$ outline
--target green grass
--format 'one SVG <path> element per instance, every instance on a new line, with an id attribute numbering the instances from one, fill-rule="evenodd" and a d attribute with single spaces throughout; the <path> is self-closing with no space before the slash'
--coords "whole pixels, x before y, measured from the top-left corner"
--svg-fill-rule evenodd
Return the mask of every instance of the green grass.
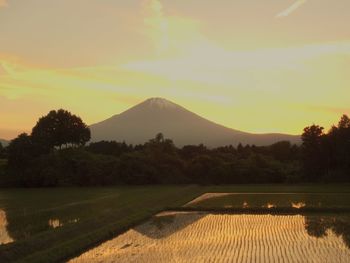
<path id="1" fill-rule="evenodd" d="M 121 233 L 131 227 L 149 218 L 156 213 L 168 208 L 179 208 L 196 197 L 207 192 L 231 192 L 242 193 L 246 192 L 315 193 L 350 193 L 350 185 L 246 185 L 224 186 L 189 186 L 151 186 L 129 187 L 98 188 L 17 189 L 0 190 L 0 210 L 4 210 L 6 214 L 8 232 L 15 242 L 0 246 L 0 256 L 1 262 L 60 262 L 72 257 Z M 49 225 L 49 220 L 54 220 L 63 226 L 54 228 Z"/>
<path id="2" fill-rule="evenodd" d="M 88 248 L 114 236 L 157 213 L 169 205 L 181 205 L 192 199 L 198 194 L 199 188 L 195 186 L 151 186 L 147 187 L 90 188 L 48 189 L 17 189 L 0 191 L 0 207 L 5 210 L 8 223 L 7 229 L 10 235 L 16 242 L 0 246 L 0 254 L 1 262 L 11 262 L 15 261 L 30 262 L 59 262 L 79 253 Z M 54 229 L 48 225 L 49 219 L 55 219 L 63 223 L 63 227 Z M 79 221 L 74 223 L 75 218 Z"/>

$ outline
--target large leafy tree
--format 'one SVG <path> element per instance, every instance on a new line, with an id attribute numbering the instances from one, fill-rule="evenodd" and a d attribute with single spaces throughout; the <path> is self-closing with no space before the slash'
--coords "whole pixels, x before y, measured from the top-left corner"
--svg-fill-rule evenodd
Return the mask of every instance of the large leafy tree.
<path id="1" fill-rule="evenodd" d="M 310 181 L 316 181 L 322 177 L 324 172 L 325 159 L 324 158 L 324 142 L 325 136 L 323 132 L 324 128 L 317 125 L 311 125 L 313 126 L 306 127 L 302 136 L 302 148 L 304 165 L 304 169 L 306 173 L 306 178 Z"/>
<path id="2" fill-rule="evenodd" d="M 344 173 L 348 173 L 350 170 L 350 119 L 347 115 L 343 115 L 340 120 L 337 126 L 333 126 L 328 135 L 329 142 L 330 148 L 330 156 L 332 168 L 337 170 L 341 170 L 348 171 Z"/>
<path id="3" fill-rule="evenodd" d="M 42 145 L 45 145 L 50 148 L 56 147 L 60 147 L 60 148 L 64 145 L 83 145 L 90 140 L 91 135 L 90 130 L 86 124 L 82 121 L 80 117 L 76 116 L 65 110 L 61 109 L 56 111 L 55 110 L 51 111 L 45 116 L 39 119 L 36 125 L 32 131 L 32 137 L 34 141 Z"/>
<path id="4" fill-rule="evenodd" d="M 33 158 L 37 155 L 38 151 L 36 147 L 34 145 L 29 135 L 25 133 L 22 133 L 16 138 L 11 141 L 7 149 L 8 153 L 8 155 L 9 165 L 17 169 L 22 169 L 20 168 L 26 167 L 32 158 Z"/>

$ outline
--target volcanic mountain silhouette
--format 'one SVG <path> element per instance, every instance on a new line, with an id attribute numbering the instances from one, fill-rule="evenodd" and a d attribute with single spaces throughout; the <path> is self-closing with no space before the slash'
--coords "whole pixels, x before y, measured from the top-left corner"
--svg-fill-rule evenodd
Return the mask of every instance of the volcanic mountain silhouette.
<path id="1" fill-rule="evenodd" d="M 166 138 L 172 139 L 177 146 L 203 144 L 209 147 L 215 147 L 227 145 L 248 144 L 253 144 L 257 146 L 267 145 L 284 140 L 294 143 L 300 143 L 300 136 L 295 136 L 283 134 L 254 134 L 228 128 L 208 120 L 172 102 L 162 98 L 151 98 L 121 113 L 101 122 L 91 125 L 92 141 L 111 140 L 120 141 L 124 141 L 130 144 L 142 144 L 152 138 L 158 133 L 163 133 Z"/>

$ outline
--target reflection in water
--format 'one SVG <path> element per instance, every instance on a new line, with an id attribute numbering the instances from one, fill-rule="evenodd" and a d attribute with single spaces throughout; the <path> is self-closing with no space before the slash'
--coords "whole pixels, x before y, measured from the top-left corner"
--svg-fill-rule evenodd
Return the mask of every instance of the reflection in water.
<path id="1" fill-rule="evenodd" d="M 61 227 L 65 224 L 61 221 L 59 220 L 61 219 L 49 219 L 48 224 L 50 227 L 55 228 Z M 80 220 L 78 219 L 72 219 L 74 220 L 69 220 L 65 223 L 71 224 L 72 223 L 76 223 Z"/>
<path id="2" fill-rule="evenodd" d="M 293 208 L 297 208 L 298 209 L 302 208 L 306 206 L 306 203 L 304 202 L 292 202 L 291 205 Z"/>
<path id="3" fill-rule="evenodd" d="M 310 208 L 346 208 L 350 209 L 350 193 L 332 194 L 306 193 L 207 193 L 184 205 L 186 207 L 206 209 L 205 208 L 211 209 L 216 208 L 251 208 L 255 209 L 262 208 L 267 208 L 269 203 L 271 208 L 290 208 L 301 209 L 305 207 Z"/>
<path id="4" fill-rule="evenodd" d="M 155 226 L 159 229 L 161 230 L 162 229 L 168 225 L 172 223 L 173 223 L 175 215 L 175 214 L 171 212 L 167 213 L 168 212 L 164 212 L 157 215 L 156 215 L 150 220 L 150 224 L 151 224 Z"/>
<path id="5" fill-rule="evenodd" d="M 10 243 L 14 241 L 10 236 L 7 230 L 7 226 L 8 224 L 6 214 L 4 210 L 0 209 L 0 245 Z"/>
<path id="6" fill-rule="evenodd" d="M 50 227 L 55 228 L 63 226 L 63 225 L 60 221 L 59 219 L 49 219 L 48 224 Z"/>
<path id="7" fill-rule="evenodd" d="M 149 237 L 153 239 L 159 239 L 167 237 L 175 233 L 197 221 L 206 215 L 206 213 L 199 213 L 201 212 L 196 213 L 188 212 L 163 212 L 153 217 L 147 222 L 137 227 L 137 231 L 143 235 Z M 181 218 L 181 220 L 178 219 Z"/>
<path id="8" fill-rule="evenodd" d="M 203 194 L 186 204 L 187 205 L 191 205 L 196 204 L 209 199 L 220 197 L 230 196 L 234 194 L 232 193 L 206 193 L 204 194 Z"/>
<path id="9" fill-rule="evenodd" d="M 350 250 L 350 215 L 328 216 L 319 216 L 311 215 L 306 216 L 305 223 L 305 227 L 309 235 L 314 236 L 319 238 L 323 238 L 327 236 L 329 232 L 332 232 L 343 239 L 344 242 Z"/>
<path id="10" fill-rule="evenodd" d="M 349 262 L 350 256 L 350 249 L 344 241 L 350 236 L 343 229 L 349 229 L 349 216 L 340 217 L 336 216 L 318 216 L 306 217 L 299 215 L 258 215 L 214 214 L 190 212 L 191 213 L 166 214 L 157 216 L 156 221 L 161 223 L 147 222 L 91 250 L 72 260 L 71 262 L 306 262 Z M 320 227 L 322 231 L 313 231 Z"/>
<path id="11" fill-rule="evenodd" d="M 268 203 L 264 206 L 262 206 L 270 209 L 272 208 L 276 208 L 276 205 L 271 203 Z"/>

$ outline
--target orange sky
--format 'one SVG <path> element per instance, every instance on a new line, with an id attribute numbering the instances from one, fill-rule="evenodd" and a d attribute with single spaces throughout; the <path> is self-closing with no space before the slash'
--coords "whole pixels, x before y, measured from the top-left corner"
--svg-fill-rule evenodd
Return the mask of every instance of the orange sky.
<path id="1" fill-rule="evenodd" d="M 344 113 L 350 114 L 350 15 L 350 0 L 243 0 L 193 1 L 147 0 L 104 1 L 98 0 L 62 0 L 58 1 L 36 0 L 0 0 L 0 138 L 12 138 L 22 131 L 30 131 L 38 118 L 52 109 L 65 108 L 79 115 L 89 124 L 100 121 L 150 97 L 165 97 L 211 120 L 233 128 L 251 132 L 279 132 L 297 134 L 307 125 L 316 123 L 329 128 Z"/>

